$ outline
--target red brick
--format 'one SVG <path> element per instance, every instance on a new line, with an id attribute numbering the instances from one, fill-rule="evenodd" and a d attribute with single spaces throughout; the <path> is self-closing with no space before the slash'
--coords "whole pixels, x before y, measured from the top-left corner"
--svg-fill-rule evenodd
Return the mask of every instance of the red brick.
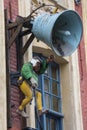
<path id="1" fill-rule="evenodd" d="M 17 109 L 20 103 L 22 98 L 21 95 L 19 88 L 16 86 L 11 86 L 11 102 L 12 106 L 14 103 L 14 107 L 11 108 L 12 122 L 12 128 L 8 130 L 21 130 L 22 128 L 22 122 L 23 124 L 22 119 L 16 112 L 16 108 Z M 4 8 L 7 9 L 8 16 L 8 20 L 9 19 L 13 21 L 15 21 L 16 17 L 18 14 L 18 0 L 4 0 Z M 14 42 L 10 49 L 10 58 L 9 56 L 10 62 L 9 60 L 10 66 L 10 71 L 17 71 L 17 58 L 16 49 L 16 45 Z"/>
<path id="2" fill-rule="evenodd" d="M 81 93 L 81 97 L 82 111 L 83 129 L 86 130 L 87 130 L 87 77 L 86 62 L 85 48 L 84 41 L 84 33 L 83 35 L 83 39 L 82 37 L 81 43 L 78 50 L 79 64 L 80 77 L 80 81 Z M 76 10 L 80 15 L 82 18 L 82 5 L 80 4 L 79 6 L 75 6 Z"/>

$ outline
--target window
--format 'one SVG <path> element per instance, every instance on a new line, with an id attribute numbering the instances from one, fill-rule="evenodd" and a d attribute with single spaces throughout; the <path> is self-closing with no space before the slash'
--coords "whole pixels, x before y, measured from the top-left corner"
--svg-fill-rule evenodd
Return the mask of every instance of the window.
<path id="1" fill-rule="evenodd" d="M 63 130 L 62 125 L 63 113 L 62 115 L 61 104 L 62 103 L 61 96 L 60 81 L 60 72 L 59 65 L 55 63 L 50 63 L 52 64 L 49 64 L 48 68 L 45 72 L 44 74 L 40 75 L 39 80 L 39 85 L 38 90 L 42 93 L 42 97 L 43 107 L 45 109 L 49 109 L 49 112 L 48 113 L 43 115 L 41 118 L 41 120 L 43 127 L 44 130 Z M 38 130 L 40 130 L 39 125 L 38 126 Z"/>
<path id="2" fill-rule="evenodd" d="M 43 92 L 44 90 L 43 103 L 44 107 L 45 107 L 52 110 L 57 112 L 61 112 L 61 98 L 60 89 L 60 85 L 59 70 L 59 65 L 55 63 L 51 63 L 48 68 L 47 72 L 42 76 L 43 84 L 42 85 L 44 89 Z M 45 103 L 44 101 L 45 99 Z"/>

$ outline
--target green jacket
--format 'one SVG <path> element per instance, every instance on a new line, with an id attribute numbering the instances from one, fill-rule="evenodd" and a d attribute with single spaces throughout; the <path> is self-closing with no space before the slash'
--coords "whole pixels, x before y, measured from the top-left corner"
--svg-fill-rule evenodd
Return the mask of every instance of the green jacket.
<path id="1" fill-rule="evenodd" d="M 43 74 L 47 68 L 48 67 L 48 63 L 47 65 L 46 60 L 43 60 L 41 64 L 41 67 L 39 72 L 37 73 L 39 74 L 35 73 L 35 70 L 34 72 L 33 67 L 31 63 L 29 62 L 24 64 L 21 70 L 21 75 L 26 79 L 28 79 L 32 77 L 38 82 L 38 75 Z"/>

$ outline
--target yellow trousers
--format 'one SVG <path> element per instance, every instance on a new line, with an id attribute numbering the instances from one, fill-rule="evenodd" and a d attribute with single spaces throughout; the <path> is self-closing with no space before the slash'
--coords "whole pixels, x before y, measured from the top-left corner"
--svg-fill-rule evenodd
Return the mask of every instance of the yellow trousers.
<path id="1" fill-rule="evenodd" d="M 31 88 L 27 82 L 25 81 L 24 80 L 20 86 L 20 89 L 23 93 L 25 96 L 25 97 L 22 101 L 21 105 L 19 106 L 19 110 L 23 110 L 28 103 L 32 100 L 33 93 Z M 42 110 L 42 100 L 41 93 L 37 91 L 36 93 L 36 97 L 37 105 L 38 110 Z"/>

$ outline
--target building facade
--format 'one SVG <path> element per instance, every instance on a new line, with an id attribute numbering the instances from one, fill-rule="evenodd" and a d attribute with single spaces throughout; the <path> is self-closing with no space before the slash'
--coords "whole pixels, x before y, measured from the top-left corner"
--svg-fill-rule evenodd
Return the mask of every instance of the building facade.
<path id="1" fill-rule="evenodd" d="M 49 114 L 45 115 L 43 115 L 41 120 L 43 125 L 44 130 L 86 130 L 87 128 L 87 102 L 86 98 L 87 98 L 86 94 L 87 70 L 86 72 L 87 64 L 87 59 L 86 48 L 87 50 L 86 36 L 87 32 L 86 31 L 86 20 L 87 22 L 86 14 L 87 11 L 86 6 L 86 0 L 79 1 L 70 0 L 72 1 L 60 0 L 58 2 L 62 10 L 67 9 L 76 10 L 81 17 L 83 24 L 83 36 L 80 44 L 78 48 L 71 56 L 62 58 L 62 57 L 57 56 L 47 45 L 40 41 L 38 43 L 36 39 L 35 38 L 32 42 L 32 43 L 24 54 L 22 61 L 22 62 L 26 62 L 30 60 L 33 55 L 38 55 L 42 58 L 48 57 L 50 53 L 51 54 L 55 55 L 55 62 L 49 66 L 47 70 L 44 75 L 40 76 L 40 81 L 38 90 L 41 91 L 42 95 L 43 106 L 44 108 L 48 108 L 50 110 Z M 1 70 L 0 76 L 1 88 L 2 91 L 0 95 L 1 96 L 0 101 L 0 129 L 5 130 L 22 130 L 22 129 L 27 127 L 36 128 L 40 129 L 39 124 L 35 122 L 35 120 L 34 100 L 33 100 L 32 105 L 27 105 L 26 110 L 28 114 L 29 112 L 30 118 L 26 120 L 21 117 L 16 113 L 16 109 L 17 109 L 23 97 L 22 92 L 21 94 L 20 90 L 17 85 L 13 82 L 10 83 L 10 87 L 8 87 L 7 82 L 8 78 L 7 77 L 7 69 L 6 71 L 7 61 L 9 64 L 9 73 L 11 76 L 16 72 L 20 71 L 21 66 L 20 62 L 21 60 L 21 56 L 19 56 L 21 43 L 24 44 L 28 39 L 30 35 L 23 37 L 23 39 L 17 39 L 11 46 L 8 52 L 8 59 L 9 61 L 6 60 L 6 28 L 6 11 L 7 13 L 7 22 L 9 23 L 13 23 L 15 22 L 18 15 L 23 17 L 27 17 L 32 11 L 33 5 L 31 4 L 32 0 L 25 0 L 27 1 L 21 0 L 4 0 L 0 0 L 1 8 L 0 15 L 1 19 L 0 24 L 1 29 L 0 32 L 0 40 L 1 42 L 0 47 L 0 51 L 1 55 L 0 56 L 1 62 L 0 66 Z M 48 1 L 42 0 L 39 2 L 44 2 L 48 4 L 52 4 L 54 2 L 50 0 Z M 11 36 L 10 33 L 13 34 L 9 31 L 9 36 Z M 33 1 L 36 5 L 37 7 L 37 2 L 36 4 L 34 0 Z"/>

